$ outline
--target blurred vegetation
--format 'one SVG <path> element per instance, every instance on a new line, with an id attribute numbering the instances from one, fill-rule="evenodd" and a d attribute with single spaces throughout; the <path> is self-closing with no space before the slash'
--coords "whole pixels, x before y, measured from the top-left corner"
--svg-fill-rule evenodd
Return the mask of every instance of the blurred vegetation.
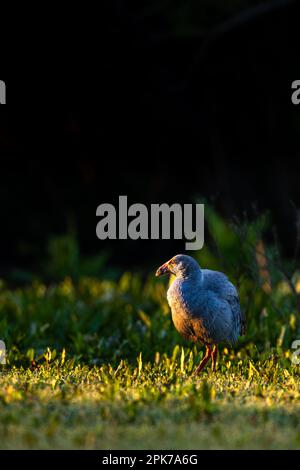
<path id="1" fill-rule="evenodd" d="M 159 17 L 168 24 L 172 33 L 181 36 L 191 36 L 204 34 L 228 19 L 252 7 L 263 5 L 272 4 L 272 0 L 232 0 L 225 2 L 220 2 L 220 0 L 203 0 L 200 2 L 196 0 L 190 0 L 186 2 L 173 2 L 168 0 L 164 1 L 153 0 L 146 5 L 138 3 L 137 6 L 130 11 L 130 17 L 135 19 L 135 23 L 142 22 L 150 18 Z M 119 2 L 113 7 L 116 13 L 120 13 L 120 5 Z M 125 10 L 122 16 L 126 18 Z"/>
<path id="2" fill-rule="evenodd" d="M 7 349 L 7 366 L 0 366 L 0 411 L 3 418 L 0 424 L 1 448 L 40 448 L 54 447 L 107 448 L 248 448 L 295 448 L 300 444 L 299 411 L 299 366 L 291 363 L 292 341 L 300 338 L 299 317 L 300 278 L 297 271 L 297 260 L 282 260 L 275 236 L 270 238 L 271 219 L 267 214 L 252 222 L 246 219 L 229 223 L 222 218 L 206 204 L 206 247 L 196 255 L 201 267 L 223 270 L 239 288 L 242 307 L 246 312 L 248 331 L 234 349 L 222 344 L 217 374 L 211 374 L 209 366 L 198 380 L 192 377 L 192 372 L 203 355 L 202 347 L 184 341 L 173 327 L 166 299 L 167 282 L 154 277 L 156 265 L 145 280 L 137 273 L 108 273 L 108 257 L 103 255 L 87 261 L 82 259 L 75 236 L 54 237 L 49 241 L 48 258 L 42 275 L 34 275 L 31 283 L 11 290 L 3 279 L 0 285 L 0 339 L 5 341 Z M 243 432 L 228 432 L 235 427 Z"/>
<path id="3" fill-rule="evenodd" d="M 166 299 L 167 280 L 157 280 L 154 276 L 156 265 L 144 281 L 139 273 L 126 272 L 119 275 L 120 271 L 109 269 L 108 254 L 101 254 L 92 258 L 82 258 L 75 235 L 66 235 L 49 239 L 48 257 L 41 275 L 31 274 L 32 282 L 24 287 L 10 289 L 2 279 L 0 290 L 0 336 L 7 344 L 10 364 L 18 362 L 29 364 L 29 360 L 42 358 L 46 347 L 59 351 L 65 348 L 68 355 L 90 364 L 107 362 L 116 363 L 121 359 L 135 360 L 137 353 L 141 352 L 146 360 L 152 360 L 157 352 L 171 354 L 176 344 L 188 346 L 196 353 L 196 348 L 186 343 L 174 329 Z M 201 267 L 224 271 L 238 287 L 242 306 L 247 315 L 247 336 L 241 339 L 238 349 L 243 349 L 252 356 L 255 350 L 262 352 L 289 348 L 293 340 L 300 336 L 299 313 L 300 276 L 297 270 L 297 262 L 281 260 L 279 246 L 264 241 L 271 222 L 267 214 L 252 222 L 247 220 L 230 223 L 223 220 L 210 206 L 206 204 L 206 240 L 204 248 L 196 255 Z"/>

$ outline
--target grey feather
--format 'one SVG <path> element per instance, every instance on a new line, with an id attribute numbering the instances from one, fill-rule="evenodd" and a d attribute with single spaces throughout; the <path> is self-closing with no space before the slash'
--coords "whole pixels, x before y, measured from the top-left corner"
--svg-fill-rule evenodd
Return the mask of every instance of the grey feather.
<path id="1" fill-rule="evenodd" d="M 171 272 L 176 276 L 168 291 L 167 296 L 171 311 L 174 324 L 178 331 L 186 338 L 196 342 L 200 341 L 206 344 L 217 344 L 223 341 L 234 344 L 240 335 L 245 333 L 245 317 L 241 309 L 238 293 L 235 287 L 223 273 L 206 269 L 202 269 L 194 259 L 185 255 L 177 255 L 166 264 Z"/>

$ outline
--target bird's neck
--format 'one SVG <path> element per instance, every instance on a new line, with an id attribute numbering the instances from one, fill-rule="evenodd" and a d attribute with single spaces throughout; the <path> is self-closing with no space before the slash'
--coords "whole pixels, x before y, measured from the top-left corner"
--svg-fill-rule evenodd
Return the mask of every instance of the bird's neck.
<path id="1" fill-rule="evenodd" d="M 185 273 L 183 272 L 178 275 L 177 276 L 178 279 L 186 281 L 201 283 L 203 279 L 203 274 L 201 269 L 188 273 Z"/>

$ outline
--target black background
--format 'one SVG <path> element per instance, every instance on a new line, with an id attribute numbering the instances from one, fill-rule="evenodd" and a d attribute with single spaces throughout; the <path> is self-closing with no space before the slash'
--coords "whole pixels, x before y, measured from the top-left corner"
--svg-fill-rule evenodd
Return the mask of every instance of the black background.
<path id="1" fill-rule="evenodd" d="M 184 244 L 177 241 L 122 241 L 102 242 L 96 239 L 96 207 L 103 202 L 117 203 L 118 195 L 128 194 L 129 203 L 180 202 L 210 201 L 225 218 L 247 211 L 251 217 L 269 208 L 286 255 L 292 254 L 296 235 L 296 212 L 300 205 L 299 163 L 300 149 L 300 108 L 291 104 L 291 82 L 300 78 L 299 53 L 299 29 L 300 5 L 298 1 L 276 2 L 240 14 L 234 19 L 221 17 L 217 10 L 214 25 L 203 31 L 189 35 L 174 34 L 164 14 L 154 9 L 143 16 L 140 5 L 133 3 L 130 9 L 113 0 L 86 32 L 73 30 L 62 42 L 56 38 L 53 29 L 44 47 L 37 51 L 21 41 L 5 55 L 0 77 L 7 84 L 7 105 L 0 108 L 0 148 L 1 162 L 0 181 L 1 215 L 0 274 L 4 275 L 13 267 L 33 268 L 44 255 L 48 235 L 63 233 L 75 227 L 83 253 L 92 254 L 111 249 L 111 263 L 131 267 L 144 263 L 150 264 L 184 250 Z M 31 42 L 39 42 L 36 35 Z"/>

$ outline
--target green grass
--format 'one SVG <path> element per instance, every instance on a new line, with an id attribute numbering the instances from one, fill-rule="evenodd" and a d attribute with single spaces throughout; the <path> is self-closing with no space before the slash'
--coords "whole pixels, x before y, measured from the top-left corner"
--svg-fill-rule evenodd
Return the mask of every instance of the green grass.
<path id="1" fill-rule="evenodd" d="M 292 449 L 300 447 L 300 391 L 299 366 L 284 366 L 285 359 L 270 358 L 253 366 L 249 359 L 229 358 L 225 354 L 221 359 L 218 372 L 214 374 L 208 369 L 201 378 L 193 378 L 190 373 L 194 366 L 191 355 L 183 360 L 180 353 L 176 358 L 165 357 L 157 359 L 156 363 L 142 363 L 141 357 L 135 366 L 122 361 L 116 369 L 109 366 L 89 366 L 75 365 L 73 360 L 63 363 L 65 357 L 59 357 L 52 363 L 46 363 L 34 370 L 13 367 L 0 375 L 0 443 L 1 449 L 22 448 L 145 449 L 229 449 L 263 449 Z"/>
<path id="2" fill-rule="evenodd" d="M 237 231 L 206 206 L 207 227 L 205 247 L 197 256 L 201 266 L 224 271 L 238 287 L 241 301 L 247 317 L 247 333 L 233 349 L 221 345 L 217 374 L 212 374 L 209 367 L 197 380 L 191 374 L 204 353 L 200 345 L 194 345 L 182 339 L 173 326 L 166 298 L 167 282 L 154 279 L 156 264 L 148 269 L 148 280 L 137 273 L 125 273 L 116 280 L 103 254 L 91 261 L 82 260 L 75 240 L 65 237 L 52 241 L 45 269 L 39 276 L 29 273 L 25 285 L 13 289 L 0 279 L 0 339 L 5 341 L 7 348 L 7 364 L 0 367 L 0 447 L 4 449 L 19 448 L 183 449 L 188 448 L 283 449 L 300 447 L 300 367 L 291 363 L 292 342 L 300 338 L 299 306 L 300 280 L 297 263 L 282 261 L 277 246 L 262 246 L 263 232 L 268 220 L 264 217 L 251 224 L 240 224 Z M 262 271 L 258 265 L 256 248 L 265 249 L 266 262 Z"/>

